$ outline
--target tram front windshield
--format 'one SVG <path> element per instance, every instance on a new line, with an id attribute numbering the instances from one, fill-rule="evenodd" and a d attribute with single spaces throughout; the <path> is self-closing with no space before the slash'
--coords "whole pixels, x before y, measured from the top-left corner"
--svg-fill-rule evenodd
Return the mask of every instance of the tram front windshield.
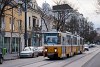
<path id="1" fill-rule="evenodd" d="M 53 43 L 53 45 L 58 43 L 58 37 L 56 36 L 47 36 L 46 38 L 46 42 L 48 45 L 52 45 Z"/>
<path id="2" fill-rule="evenodd" d="M 58 33 L 45 33 L 44 36 L 44 44 L 49 45 L 56 45 L 61 43 L 61 38 Z"/>

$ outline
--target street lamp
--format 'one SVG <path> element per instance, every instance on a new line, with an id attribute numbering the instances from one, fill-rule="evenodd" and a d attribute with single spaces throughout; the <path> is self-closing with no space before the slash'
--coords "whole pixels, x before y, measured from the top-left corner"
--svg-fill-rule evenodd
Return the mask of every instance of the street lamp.
<path id="1" fill-rule="evenodd" d="M 1 14 L 1 7 L 2 5 L 1 6 L 2 2 L 1 4 L 2 0 L 0 0 L 0 16 Z M 0 33 L 0 42 L 1 40 L 2 41 L 2 37 Z M 0 23 L 3 22 L 1 20 L 1 15 L 0 17 Z M 0 25 L 0 29 L 1 27 L 1 23 Z M 3 49 L 3 44 L 2 47 Z M 1 30 L 0 31 L 1 33 Z M 1 42 L 1 43 L 2 43 L 2 42 Z"/>
<path id="2" fill-rule="evenodd" d="M 0 16 L 1 14 L 2 16 L 1 12 L 2 6 L 2 0 L 0 0 Z M 1 20 L 1 16 L 0 17 L 0 24 L 2 21 Z M 0 27 L 1 29 L 1 24 Z"/>
<path id="3" fill-rule="evenodd" d="M 25 47 L 28 46 L 27 43 L 27 0 L 24 0 L 25 6 L 25 31 L 24 36 L 25 42 L 24 40 L 25 43 Z M 18 4 L 21 5 L 23 4 L 22 0 L 19 0 Z"/>
<path id="4" fill-rule="evenodd" d="M 2 44 L 2 49 L 4 45 L 4 34 L 5 36 L 4 27 L 3 28 L 2 24 L 4 21 L 4 19 L 5 15 L 2 15 L 2 11 L 1 13 L 3 6 L 3 5 L 2 1 L 4 0 L 0 0 L 0 41 Z"/>
<path id="5" fill-rule="evenodd" d="M 27 0 L 25 0 L 25 33 L 24 35 L 25 39 L 24 37 L 25 41 L 25 46 L 29 46 L 27 44 Z"/>

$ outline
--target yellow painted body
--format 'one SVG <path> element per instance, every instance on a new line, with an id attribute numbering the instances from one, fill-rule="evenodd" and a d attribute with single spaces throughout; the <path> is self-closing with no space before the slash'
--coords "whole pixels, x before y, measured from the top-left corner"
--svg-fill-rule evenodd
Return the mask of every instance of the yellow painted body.
<path id="1" fill-rule="evenodd" d="M 57 49 L 58 57 L 61 57 L 62 51 L 62 50 L 61 46 L 45 46 L 45 47 L 47 50 L 47 54 L 51 53 L 55 53 L 54 49 L 56 48 Z"/>
<path id="2" fill-rule="evenodd" d="M 74 35 L 66 33 L 60 33 L 60 35 L 56 35 L 59 37 L 60 43 L 58 41 L 59 44 L 52 45 L 50 44 L 51 45 L 45 44 L 44 43 L 45 43 L 47 40 L 46 41 L 46 36 L 50 37 L 51 35 L 51 37 L 55 36 L 57 36 L 49 32 L 47 33 L 46 34 L 44 40 L 44 42 L 43 44 L 44 44 L 44 50 L 43 53 L 44 51 L 44 56 L 50 58 L 50 57 L 54 57 L 55 59 L 55 56 L 61 58 L 65 57 L 69 56 L 67 57 L 72 56 L 76 54 L 84 52 L 83 51 L 83 47 L 81 43 L 82 43 L 81 37 Z M 49 35 L 47 35 L 47 34 L 48 34 Z M 53 42 L 53 41 L 52 40 L 52 42 Z M 58 50 L 55 50 L 56 49 Z"/>
<path id="3" fill-rule="evenodd" d="M 74 54 L 78 54 L 78 51 L 84 52 L 82 51 L 83 48 L 82 46 L 80 47 L 80 46 L 65 46 L 66 49 L 65 49 L 66 58 L 68 54 L 69 56 L 71 56 L 71 52 L 73 56 Z M 57 49 L 57 53 L 59 58 L 62 58 L 62 46 L 44 46 L 44 48 L 46 48 L 47 49 L 47 52 L 46 52 L 47 54 L 51 54 L 51 53 L 54 54 L 55 52 L 54 50 L 55 50 L 55 47 Z M 48 55 L 46 57 L 48 57 Z M 44 49 L 45 50 L 45 49 Z M 44 51 L 45 52 L 45 51 Z"/>

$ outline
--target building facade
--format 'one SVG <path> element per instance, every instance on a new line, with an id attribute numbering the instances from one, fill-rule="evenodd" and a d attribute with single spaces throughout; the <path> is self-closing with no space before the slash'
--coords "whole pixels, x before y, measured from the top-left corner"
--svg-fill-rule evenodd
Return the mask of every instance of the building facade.
<path id="1" fill-rule="evenodd" d="M 24 50 L 25 44 L 24 38 L 25 36 L 24 37 L 25 29 L 25 13 L 22 9 L 20 12 L 20 9 L 16 8 L 10 9 L 8 8 L 11 8 L 11 6 L 8 6 L 4 9 L 8 9 L 10 10 L 6 10 L 5 13 L 4 19 L 3 17 L 2 19 L 2 35 L 1 35 L 2 37 L 0 41 L 0 43 L 2 43 L 2 45 L 0 45 L 0 47 L 5 48 L 7 49 L 7 53 L 19 53 L 23 48 Z M 42 43 L 42 33 L 48 31 L 52 31 L 53 27 L 54 18 L 50 15 L 44 13 L 40 7 L 38 5 L 36 1 L 37 0 L 32 0 L 32 4 L 28 5 L 27 8 L 27 46 L 40 46 L 44 45 Z"/>
<path id="2" fill-rule="evenodd" d="M 30 6 L 30 8 L 28 8 L 27 17 L 27 29 L 28 33 L 27 46 L 38 46 L 36 47 L 41 46 L 42 46 L 42 33 L 47 31 L 51 31 L 52 29 L 52 24 L 54 19 L 49 15 L 48 15 L 45 13 L 44 12 L 38 5 L 36 1 L 37 0 L 32 0 L 33 6 Z"/>
<path id="3" fill-rule="evenodd" d="M 7 49 L 7 53 L 17 53 L 19 51 L 19 47 L 21 49 L 23 41 L 23 37 L 24 27 L 24 13 L 23 11 L 21 15 L 18 14 L 18 8 L 14 8 L 10 9 L 9 8 L 11 8 L 11 6 L 8 6 L 4 9 L 8 9 L 10 10 L 6 10 L 5 13 L 5 15 L 3 21 L 2 22 L 2 26 L 4 30 L 4 33 L 2 41 L 3 42 L 2 47 Z"/>

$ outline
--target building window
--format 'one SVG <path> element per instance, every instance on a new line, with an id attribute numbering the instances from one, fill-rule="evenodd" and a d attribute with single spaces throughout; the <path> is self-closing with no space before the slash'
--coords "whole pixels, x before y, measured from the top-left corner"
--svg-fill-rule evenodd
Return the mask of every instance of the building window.
<path id="1" fill-rule="evenodd" d="M 33 27 L 35 27 L 36 23 L 36 19 L 34 17 L 33 19 Z"/>
<path id="2" fill-rule="evenodd" d="M 5 29 L 5 20 L 3 16 L 1 19 L 2 23 L 1 24 L 1 29 Z"/>
<path id="3" fill-rule="evenodd" d="M 10 37 L 4 37 L 4 43 L 3 47 L 7 49 L 7 53 L 11 52 L 10 51 Z"/>
<path id="4" fill-rule="evenodd" d="M 10 29 L 11 31 L 11 25 L 12 21 L 11 23 L 12 20 L 10 16 L 9 21 L 10 27 L 9 25 Z"/>
<path id="5" fill-rule="evenodd" d="M 37 23 L 35 24 L 39 25 L 39 20 L 37 18 Z"/>
<path id="6" fill-rule="evenodd" d="M 15 23 L 15 19 L 14 17 L 12 24 L 13 28 L 12 26 L 13 30 L 12 28 L 13 32 L 15 30 L 14 21 Z"/>
<path id="7" fill-rule="evenodd" d="M 19 28 L 19 32 L 22 28 L 22 20 L 19 20 L 18 26 Z"/>
<path id="8" fill-rule="evenodd" d="M 29 28 L 31 27 L 31 23 L 30 22 L 31 22 L 30 18 L 31 19 L 29 16 Z"/>
<path id="9" fill-rule="evenodd" d="M 14 26 L 15 18 L 12 20 L 11 16 L 9 19 L 10 29 L 12 32 L 14 30 Z"/>

